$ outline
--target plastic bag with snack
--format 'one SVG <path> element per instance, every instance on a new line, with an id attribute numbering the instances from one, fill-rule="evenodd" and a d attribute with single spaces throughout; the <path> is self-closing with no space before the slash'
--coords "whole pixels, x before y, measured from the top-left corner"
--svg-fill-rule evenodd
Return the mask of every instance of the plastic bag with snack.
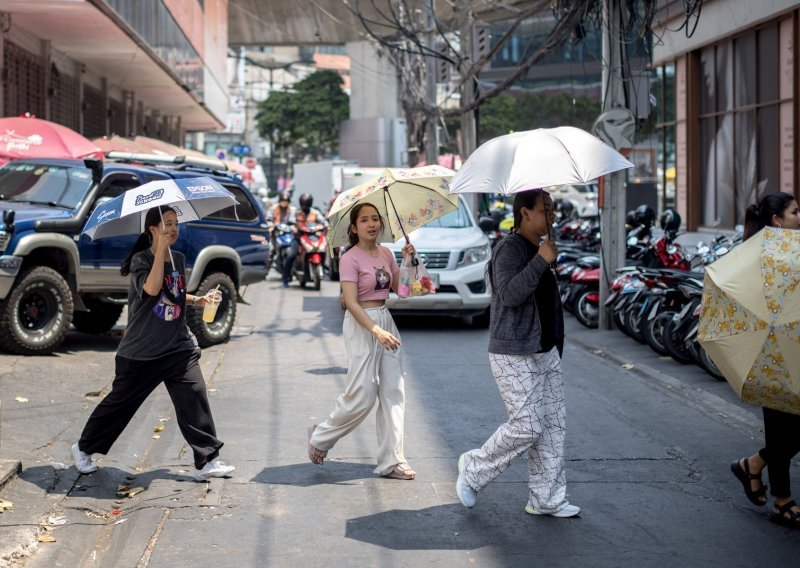
<path id="1" fill-rule="evenodd" d="M 401 298 L 420 296 L 436 293 L 436 288 L 425 267 L 419 260 L 417 255 L 412 256 L 405 255 L 401 263 L 400 268 L 398 290 L 398 296 Z"/>

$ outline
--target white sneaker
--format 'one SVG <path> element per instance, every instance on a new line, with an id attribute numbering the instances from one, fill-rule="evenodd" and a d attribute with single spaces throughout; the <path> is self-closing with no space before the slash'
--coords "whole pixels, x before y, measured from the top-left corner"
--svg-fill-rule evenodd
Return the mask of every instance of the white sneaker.
<path id="1" fill-rule="evenodd" d="M 468 508 L 472 508 L 476 504 L 477 492 L 470 487 L 466 481 L 465 476 L 464 453 L 458 458 L 458 476 L 456 484 L 456 492 L 461 504 Z"/>
<path id="2" fill-rule="evenodd" d="M 74 443 L 71 449 L 76 469 L 83 474 L 88 474 L 97 471 L 98 467 L 94 464 L 90 455 L 80 450 L 78 443 Z"/>
<path id="3" fill-rule="evenodd" d="M 562 508 L 556 511 L 542 511 L 535 508 L 529 501 L 525 508 L 525 512 L 532 515 L 547 515 L 562 518 L 567 518 L 579 515 L 581 511 L 580 507 L 569 504 L 567 504 Z"/>
<path id="4" fill-rule="evenodd" d="M 195 479 L 201 481 L 213 477 L 220 478 L 228 475 L 235 470 L 235 466 L 228 465 L 221 461 L 217 458 L 207 463 L 202 469 L 196 470 L 194 475 Z"/>

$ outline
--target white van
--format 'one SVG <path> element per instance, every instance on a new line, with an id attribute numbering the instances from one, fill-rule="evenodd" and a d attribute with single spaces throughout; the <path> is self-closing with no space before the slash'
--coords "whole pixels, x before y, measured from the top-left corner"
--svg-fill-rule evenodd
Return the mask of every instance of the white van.
<path id="1" fill-rule="evenodd" d="M 466 316 L 477 326 L 488 326 L 491 297 L 486 269 L 491 253 L 491 247 L 487 236 L 477 225 L 463 198 L 459 196 L 459 208 L 412 232 L 409 236 L 422 262 L 426 267 L 438 290 L 435 294 L 419 297 L 399 298 L 392 293 L 386 305 L 396 315 L 440 314 L 451 316 Z M 382 243 L 393 251 L 398 264 L 402 261 L 401 251 L 405 242 L 401 240 L 398 244 Z"/>

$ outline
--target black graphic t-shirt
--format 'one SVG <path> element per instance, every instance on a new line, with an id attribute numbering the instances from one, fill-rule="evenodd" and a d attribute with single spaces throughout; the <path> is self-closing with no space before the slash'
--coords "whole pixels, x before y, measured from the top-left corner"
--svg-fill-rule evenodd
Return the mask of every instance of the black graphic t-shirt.
<path id="1" fill-rule="evenodd" d="M 154 359 L 170 353 L 197 348 L 197 342 L 186 323 L 186 297 L 185 258 L 181 253 L 173 251 L 174 268 L 168 260 L 164 268 L 164 281 L 160 292 L 155 296 L 150 296 L 144 291 L 143 287 L 154 261 L 152 250 L 148 249 L 134 255 L 131 264 L 127 328 L 119 347 L 117 354 L 122 357 L 139 360 Z"/>

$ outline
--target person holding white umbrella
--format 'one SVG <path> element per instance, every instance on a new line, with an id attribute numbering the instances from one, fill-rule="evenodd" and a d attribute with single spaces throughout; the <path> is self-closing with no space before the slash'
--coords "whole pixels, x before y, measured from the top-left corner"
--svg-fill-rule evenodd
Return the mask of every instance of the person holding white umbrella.
<path id="1" fill-rule="evenodd" d="M 556 245 L 547 237 L 554 219 L 552 199 L 545 190 L 535 189 L 515 193 L 513 205 L 514 229 L 496 245 L 489 266 L 489 275 L 492 291 L 489 355 L 492 372 L 508 411 L 508 418 L 481 447 L 462 454 L 458 461 L 457 497 L 465 507 L 476 505 L 477 493 L 505 470 L 516 457 L 528 452 L 529 494 L 525 510 L 529 514 L 571 518 L 582 511 L 567 501 L 564 467 L 565 411 L 561 363 L 564 335 L 563 314 L 556 280 L 550 266 L 557 258 Z"/>
<path id="2" fill-rule="evenodd" d="M 178 216 L 174 208 L 167 206 L 149 208 L 144 218 L 144 229 L 121 265 L 121 274 L 131 276 L 128 303 L 128 323 L 116 355 L 114 379 L 111 392 L 103 399 L 90 416 L 77 443 L 71 447 L 76 467 L 80 473 L 87 474 L 98 470 L 91 457 L 95 453 L 106 454 L 150 393 L 163 381 L 173 402 L 181 432 L 193 451 L 196 470 L 194 476 L 198 480 L 226 476 L 235 469 L 217 459 L 223 443 L 217 438 L 202 372 L 199 366 L 200 351 L 195 338 L 187 326 L 185 310 L 188 304 L 203 308 L 208 302 L 219 302 L 219 291 L 211 290 L 204 297 L 186 294 L 185 257 L 179 252 L 169 250 L 178 238 Z"/>

